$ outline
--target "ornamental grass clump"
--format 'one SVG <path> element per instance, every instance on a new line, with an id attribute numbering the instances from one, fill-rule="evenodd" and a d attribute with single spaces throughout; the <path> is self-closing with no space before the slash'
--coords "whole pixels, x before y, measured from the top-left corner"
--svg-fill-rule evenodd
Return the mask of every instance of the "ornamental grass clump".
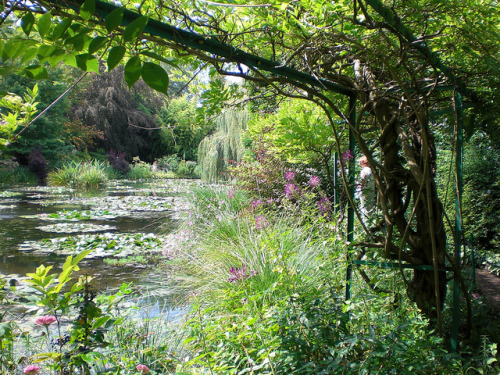
<path id="1" fill-rule="evenodd" d="M 64 186 L 83 191 L 96 191 L 102 189 L 107 185 L 108 179 L 106 172 L 106 166 L 103 162 L 95 161 L 90 161 L 86 162 L 71 162 L 66 164 L 61 168 L 49 173 L 48 178 L 48 184 L 54 186 Z"/>

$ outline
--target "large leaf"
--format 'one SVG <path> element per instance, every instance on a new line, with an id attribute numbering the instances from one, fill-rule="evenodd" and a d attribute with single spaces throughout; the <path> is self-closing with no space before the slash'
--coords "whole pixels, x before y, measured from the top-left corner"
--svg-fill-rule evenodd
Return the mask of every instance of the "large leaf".
<path id="1" fill-rule="evenodd" d="M 129 88 L 131 88 L 140 77 L 141 75 L 141 61 L 139 57 L 137 56 L 133 56 L 133 57 L 129 59 L 125 66 L 124 78 Z"/>
<path id="2" fill-rule="evenodd" d="M 106 44 L 107 40 L 107 38 L 100 36 L 96 36 L 98 37 L 93 38 L 89 45 L 88 52 L 91 54 L 99 50 Z"/>
<path id="3" fill-rule="evenodd" d="M 29 36 L 31 32 L 35 22 L 35 18 L 31 12 L 27 12 L 21 19 L 21 26 L 24 32 L 27 36 Z"/>
<path id="4" fill-rule="evenodd" d="M 37 23 L 37 25 L 38 31 L 42 39 L 47 34 L 50 29 L 51 25 L 51 14 L 52 13 L 48 12 L 43 15 L 40 18 Z"/>
<path id="5" fill-rule="evenodd" d="M 99 63 L 98 61 L 93 55 L 89 54 L 81 54 L 76 56 L 76 63 L 78 67 L 79 68 L 84 71 L 99 73 Z"/>
<path id="6" fill-rule="evenodd" d="M 80 9 L 80 14 L 85 21 L 88 21 L 95 11 L 95 0 L 85 0 Z"/>
<path id="7" fill-rule="evenodd" d="M 52 37 L 53 40 L 56 40 L 64 34 L 71 24 L 73 20 L 69 18 L 65 18 L 55 26 Z"/>
<path id="8" fill-rule="evenodd" d="M 122 8 L 117 8 L 107 15 L 105 21 L 105 25 L 108 32 L 110 32 L 117 28 L 121 23 L 122 21 L 124 9 Z"/>
<path id="9" fill-rule="evenodd" d="M 35 58 L 37 54 L 38 50 L 38 48 L 36 47 L 31 47 L 27 49 L 26 50 L 23 54 L 23 55 L 21 59 L 21 64 L 23 64 Z"/>
<path id="10" fill-rule="evenodd" d="M 26 75 L 27 76 L 32 79 L 47 79 L 48 77 L 48 73 L 46 69 L 43 66 L 39 65 L 34 65 L 28 67 L 23 70 Z"/>
<path id="11" fill-rule="evenodd" d="M 11 39 L 3 46 L 2 55 L 1 55 L 3 60 L 5 61 L 11 58 L 15 58 L 20 48 L 22 48 L 21 41 L 16 39 Z"/>
<path id="12" fill-rule="evenodd" d="M 114 46 L 109 52 L 107 62 L 108 67 L 108 71 L 110 71 L 116 67 L 119 63 L 123 57 L 126 51 L 126 48 L 122 46 Z"/>
<path id="13" fill-rule="evenodd" d="M 144 81 L 148 86 L 157 91 L 163 93 L 167 95 L 168 91 L 169 77 L 165 70 L 160 66 L 156 64 L 149 62 L 144 62 L 141 72 L 141 75 Z"/>
<path id="14" fill-rule="evenodd" d="M 126 41 L 131 41 L 135 39 L 143 30 L 147 24 L 149 19 L 148 17 L 144 16 L 140 16 L 129 24 L 126 28 L 123 34 L 123 39 Z"/>

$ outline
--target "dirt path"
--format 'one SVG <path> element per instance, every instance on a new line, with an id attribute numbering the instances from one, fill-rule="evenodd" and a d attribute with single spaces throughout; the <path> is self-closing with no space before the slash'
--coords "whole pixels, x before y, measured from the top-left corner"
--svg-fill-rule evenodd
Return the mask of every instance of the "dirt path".
<path id="1" fill-rule="evenodd" d="M 500 278 L 491 273 L 486 270 L 476 269 L 476 279 L 477 291 L 480 295 L 484 297 L 491 311 L 495 314 L 497 318 L 500 318 Z"/>

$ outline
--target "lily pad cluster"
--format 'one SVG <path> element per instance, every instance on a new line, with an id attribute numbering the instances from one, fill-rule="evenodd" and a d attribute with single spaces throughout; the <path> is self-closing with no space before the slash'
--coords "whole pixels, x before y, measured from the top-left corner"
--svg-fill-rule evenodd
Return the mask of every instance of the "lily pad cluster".
<path id="1" fill-rule="evenodd" d="M 70 255 L 77 254 L 84 250 L 94 249 L 86 258 L 122 257 L 162 252 L 166 240 L 162 237 L 157 236 L 153 234 L 137 233 L 104 233 L 102 234 L 86 234 L 48 239 L 37 241 L 26 241 L 19 245 L 19 250 L 24 252 L 47 253 L 61 255 Z"/>
<path id="2" fill-rule="evenodd" d="M 54 224 L 36 227 L 36 228 L 45 232 L 62 233 L 76 233 L 97 232 L 112 231 L 116 230 L 116 227 L 108 225 L 102 225 L 90 223 L 57 223 Z"/>
<path id="3" fill-rule="evenodd" d="M 117 218 L 118 214 L 116 213 L 112 213 L 108 210 L 87 210 L 83 211 L 79 210 L 72 210 L 70 211 L 64 210 L 53 213 L 47 214 L 43 213 L 43 214 L 32 215 L 27 218 L 35 218 L 43 220 L 52 221 L 75 221 L 98 220 L 112 220 Z"/>

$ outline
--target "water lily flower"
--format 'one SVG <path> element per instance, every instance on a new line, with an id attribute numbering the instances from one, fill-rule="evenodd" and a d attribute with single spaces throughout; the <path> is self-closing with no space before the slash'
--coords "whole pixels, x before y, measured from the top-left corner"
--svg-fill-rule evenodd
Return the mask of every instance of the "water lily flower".
<path id="1" fill-rule="evenodd" d="M 142 374 L 146 374 L 150 373 L 150 370 L 146 365 L 140 364 L 136 366 L 136 370 L 140 373 Z"/>
<path id="2" fill-rule="evenodd" d="M 310 179 L 309 183 L 311 187 L 315 187 L 320 185 L 321 183 L 321 181 L 319 177 L 318 176 L 314 176 Z"/>
<path id="3" fill-rule="evenodd" d="M 32 375 L 36 375 L 40 369 L 40 367 L 36 365 L 30 365 L 26 367 L 23 372 L 25 374 Z"/>
<path id="4" fill-rule="evenodd" d="M 42 317 L 38 317 L 35 321 L 36 324 L 40 325 L 47 326 L 57 321 L 55 317 L 53 316 L 40 316 Z"/>

